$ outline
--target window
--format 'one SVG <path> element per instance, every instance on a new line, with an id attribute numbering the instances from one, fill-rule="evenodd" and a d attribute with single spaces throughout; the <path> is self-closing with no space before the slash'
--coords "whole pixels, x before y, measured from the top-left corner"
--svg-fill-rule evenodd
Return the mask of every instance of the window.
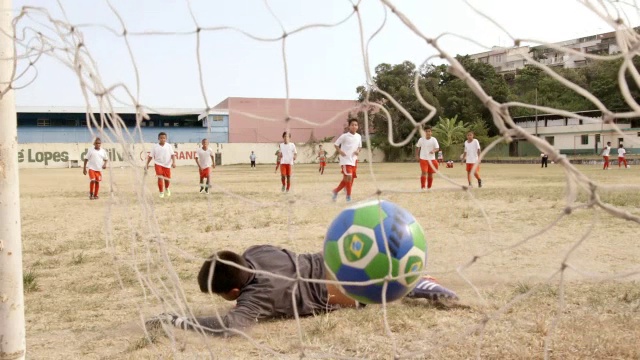
<path id="1" fill-rule="evenodd" d="M 618 138 L 618 147 L 620 144 L 624 144 L 623 143 L 624 138 Z"/>
<path id="2" fill-rule="evenodd" d="M 220 115 L 213 115 L 212 117 L 212 121 L 222 121 L 224 120 L 224 116 Z"/>
<path id="3" fill-rule="evenodd" d="M 51 126 L 51 123 L 49 119 L 37 119 L 37 126 L 41 127 L 50 126 Z"/>
<path id="4" fill-rule="evenodd" d="M 589 141 L 589 136 L 587 135 L 581 135 L 581 144 L 584 145 L 588 145 Z"/>
<path id="5" fill-rule="evenodd" d="M 65 120 L 65 126 L 68 126 L 73 127 L 77 126 L 77 121 L 74 119 L 69 119 Z"/>
<path id="6" fill-rule="evenodd" d="M 595 143 L 597 144 L 601 142 L 600 134 L 596 134 L 595 137 Z"/>
<path id="7" fill-rule="evenodd" d="M 553 146 L 554 144 L 554 137 L 552 136 L 546 136 L 545 139 L 549 144 Z"/>
<path id="8" fill-rule="evenodd" d="M 164 122 L 163 125 L 164 127 L 168 127 L 171 126 L 171 123 L 167 122 Z"/>
<path id="9" fill-rule="evenodd" d="M 180 125 L 180 123 L 178 122 L 176 122 L 174 123 L 173 124 L 174 127 L 179 127 Z"/>

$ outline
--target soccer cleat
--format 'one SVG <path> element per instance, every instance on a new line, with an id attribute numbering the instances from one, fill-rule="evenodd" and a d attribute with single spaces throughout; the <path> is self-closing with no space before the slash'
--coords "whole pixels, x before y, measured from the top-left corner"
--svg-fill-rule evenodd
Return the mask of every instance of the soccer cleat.
<path id="1" fill-rule="evenodd" d="M 203 187 L 201 187 L 199 193 L 204 193 L 205 192 L 205 188 Z"/>
<path id="2" fill-rule="evenodd" d="M 284 185 L 283 185 L 281 189 L 281 192 L 285 192 L 286 188 Z"/>
<path id="3" fill-rule="evenodd" d="M 407 298 L 423 298 L 429 300 L 435 301 L 442 300 L 458 300 L 458 296 L 452 291 L 444 287 L 436 282 L 436 280 L 428 276 L 425 276 L 419 280 L 417 284 L 411 292 L 406 295 Z"/>
<path id="4" fill-rule="evenodd" d="M 338 193 L 334 191 L 332 191 L 332 200 L 335 202 L 337 199 Z"/>
<path id="5" fill-rule="evenodd" d="M 206 188 L 204 192 L 205 194 L 209 194 L 209 188 Z"/>
<path id="6" fill-rule="evenodd" d="M 99 196 L 95 195 L 93 196 L 93 200 L 98 200 L 99 198 Z"/>
<path id="7" fill-rule="evenodd" d="M 93 200 L 93 194 L 90 194 L 90 195 L 89 199 L 92 200 Z"/>
<path id="8" fill-rule="evenodd" d="M 481 188 L 482 186 L 482 180 L 480 179 L 478 179 L 478 187 Z"/>
<path id="9" fill-rule="evenodd" d="M 349 195 L 346 196 L 346 201 L 349 202 L 351 201 L 351 196 Z"/>
<path id="10" fill-rule="evenodd" d="M 161 329 L 165 325 L 171 325 L 177 327 L 181 327 L 184 319 L 174 314 L 167 313 L 163 313 L 159 315 L 151 318 L 145 322 L 145 328 L 149 331 L 157 330 Z"/>
<path id="11" fill-rule="evenodd" d="M 159 195 L 160 198 L 164 198 L 165 197 L 164 192 L 160 192 Z"/>
<path id="12" fill-rule="evenodd" d="M 166 189 L 165 190 L 166 196 L 169 197 L 171 196 L 171 192 L 168 188 Z"/>

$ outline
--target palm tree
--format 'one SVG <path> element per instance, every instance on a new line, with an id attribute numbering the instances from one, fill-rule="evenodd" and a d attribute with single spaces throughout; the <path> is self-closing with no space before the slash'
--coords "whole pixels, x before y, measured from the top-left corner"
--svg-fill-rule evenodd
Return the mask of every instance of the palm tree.
<path id="1" fill-rule="evenodd" d="M 469 125 L 457 120 L 457 115 L 452 118 L 447 118 L 439 117 L 439 122 L 432 128 L 433 134 L 437 139 L 441 148 L 447 154 L 451 146 L 456 144 L 460 144 L 464 141 Z"/>

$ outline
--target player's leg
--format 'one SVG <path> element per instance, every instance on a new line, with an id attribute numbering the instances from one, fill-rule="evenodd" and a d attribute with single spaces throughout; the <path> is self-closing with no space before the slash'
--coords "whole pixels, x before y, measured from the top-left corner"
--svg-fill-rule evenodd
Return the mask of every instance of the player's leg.
<path id="1" fill-rule="evenodd" d="M 419 162 L 420 167 L 421 171 L 420 181 L 421 189 L 425 190 L 426 186 L 428 167 L 426 160 L 420 159 Z"/>
<path id="2" fill-rule="evenodd" d="M 347 172 L 346 165 L 342 165 L 341 168 L 343 177 L 337 188 L 335 188 L 332 192 L 332 196 L 333 200 L 336 200 L 337 196 L 337 195 L 340 191 L 346 187 L 348 178 L 347 176 Z"/>
<path id="3" fill-rule="evenodd" d="M 328 302 L 331 305 L 340 305 L 340 307 L 356 307 L 358 302 L 348 297 L 341 292 L 336 285 L 331 284 L 327 284 Z"/>
<path id="4" fill-rule="evenodd" d="M 206 178 L 205 194 L 209 194 L 209 190 L 211 185 L 210 186 L 211 180 L 210 182 L 211 176 L 211 175 L 210 171 L 207 171 Z M 209 170 L 208 168 L 207 170 Z"/>
<path id="5" fill-rule="evenodd" d="M 352 175 L 348 175 L 344 180 L 346 189 L 346 200 L 349 201 L 351 200 L 351 196 L 353 184 L 353 177 Z"/>
<path id="6" fill-rule="evenodd" d="M 164 197 L 164 187 L 163 172 L 162 167 L 156 164 L 154 167 L 157 179 L 157 183 L 160 194 L 160 197 Z"/>
<path id="7" fill-rule="evenodd" d="M 479 164 L 478 164 L 474 173 L 474 175 L 478 182 L 478 187 L 481 188 L 482 186 L 482 180 L 479 173 L 480 168 Z"/>
<path id="8" fill-rule="evenodd" d="M 203 175 L 204 175 L 202 169 L 200 169 L 198 170 L 199 176 L 199 182 L 200 188 L 199 192 L 202 193 L 204 193 L 205 187 L 204 182 L 203 182 L 205 178 Z"/>
<path id="9" fill-rule="evenodd" d="M 436 161 L 428 161 L 427 178 L 427 187 L 429 190 L 432 186 L 433 180 L 433 174 L 437 172 L 438 168 L 438 162 Z"/>
<path id="10" fill-rule="evenodd" d="M 90 200 L 93 200 L 94 192 L 95 188 L 95 184 L 93 170 L 89 170 L 90 186 Z"/>
<path id="11" fill-rule="evenodd" d="M 170 184 L 171 174 L 171 169 L 169 168 L 163 168 L 164 174 L 163 172 L 164 177 L 165 193 L 166 196 L 171 196 L 171 192 L 169 188 Z"/>
<path id="12" fill-rule="evenodd" d="M 94 200 L 99 198 L 98 193 L 99 193 L 99 189 L 101 178 L 101 172 L 95 172 L 94 175 L 95 175 L 94 180 L 94 192 L 93 190 L 94 197 L 93 195 Z"/>

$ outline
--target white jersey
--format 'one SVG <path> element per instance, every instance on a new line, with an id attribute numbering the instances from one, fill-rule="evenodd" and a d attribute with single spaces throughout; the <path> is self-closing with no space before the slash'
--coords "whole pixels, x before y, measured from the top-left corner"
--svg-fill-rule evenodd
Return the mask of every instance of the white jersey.
<path id="1" fill-rule="evenodd" d="M 417 142 L 416 147 L 420 148 L 420 159 L 425 160 L 436 160 L 436 154 L 431 152 L 435 150 L 435 149 L 439 149 L 439 145 L 437 139 L 434 137 L 427 139 L 425 137 L 421 137 Z"/>
<path id="2" fill-rule="evenodd" d="M 198 159 L 198 162 L 201 168 L 207 168 L 211 166 L 212 166 L 213 162 L 212 161 L 213 152 L 211 148 L 207 148 L 207 150 L 203 150 L 202 148 L 198 148 L 196 151 L 196 159 Z"/>
<path id="3" fill-rule="evenodd" d="M 294 162 L 294 154 L 298 154 L 297 153 L 296 147 L 294 143 L 288 142 L 290 143 L 281 143 L 280 146 L 281 160 L 281 164 L 288 164 L 292 165 Z"/>
<path id="4" fill-rule="evenodd" d="M 626 150 L 623 148 L 618 148 L 618 157 L 624 158 L 626 153 Z"/>
<path id="5" fill-rule="evenodd" d="M 479 154 L 479 153 L 481 149 L 480 145 L 477 139 L 473 139 L 471 142 L 465 141 L 464 143 L 464 147 L 466 155 L 466 163 L 470 164 L 474 164 L 478 162 Z"/>
<path id="6" fill-rule="evenodd" d="M 605 146 L 602 152 L 602 156 L 609 156 L 611 148 L 609 147 L 611 146 Z"/>
<path id="7" fill-rule="evenodd" d="M 171 168 L 172 162 L 172 157 L 174 154 L 174 149 L 170 143 L 166 143 L 162 146 L 158 145 L 160 144 L 155 144 L 150 154 L 150 155 L 154 160 L 155 164 L 167 168 Z"/>
<path id="8" fill-rule="evenodd" d="M 348 132 L 341 135 L 333 145 L 338 146 L 346 155 L 347 156 L 339 155 L 339 165 L 346 165 L 355 166 L 356 164 L 357 156 L 355 152 L 362 147 L 361 135 L 357 133 L 353 134 Z"/>
<path id="9" fill-rule="evenodd" d="M 90 148 L 85 156 L 85 160 L 87 160 L 87 165 L 88 169 L 96 171 L 101 171 L 104 164 L 106 160 L 108 160 L 107 152 L 103 149 L 96 150 L 95 148 Z"/>

